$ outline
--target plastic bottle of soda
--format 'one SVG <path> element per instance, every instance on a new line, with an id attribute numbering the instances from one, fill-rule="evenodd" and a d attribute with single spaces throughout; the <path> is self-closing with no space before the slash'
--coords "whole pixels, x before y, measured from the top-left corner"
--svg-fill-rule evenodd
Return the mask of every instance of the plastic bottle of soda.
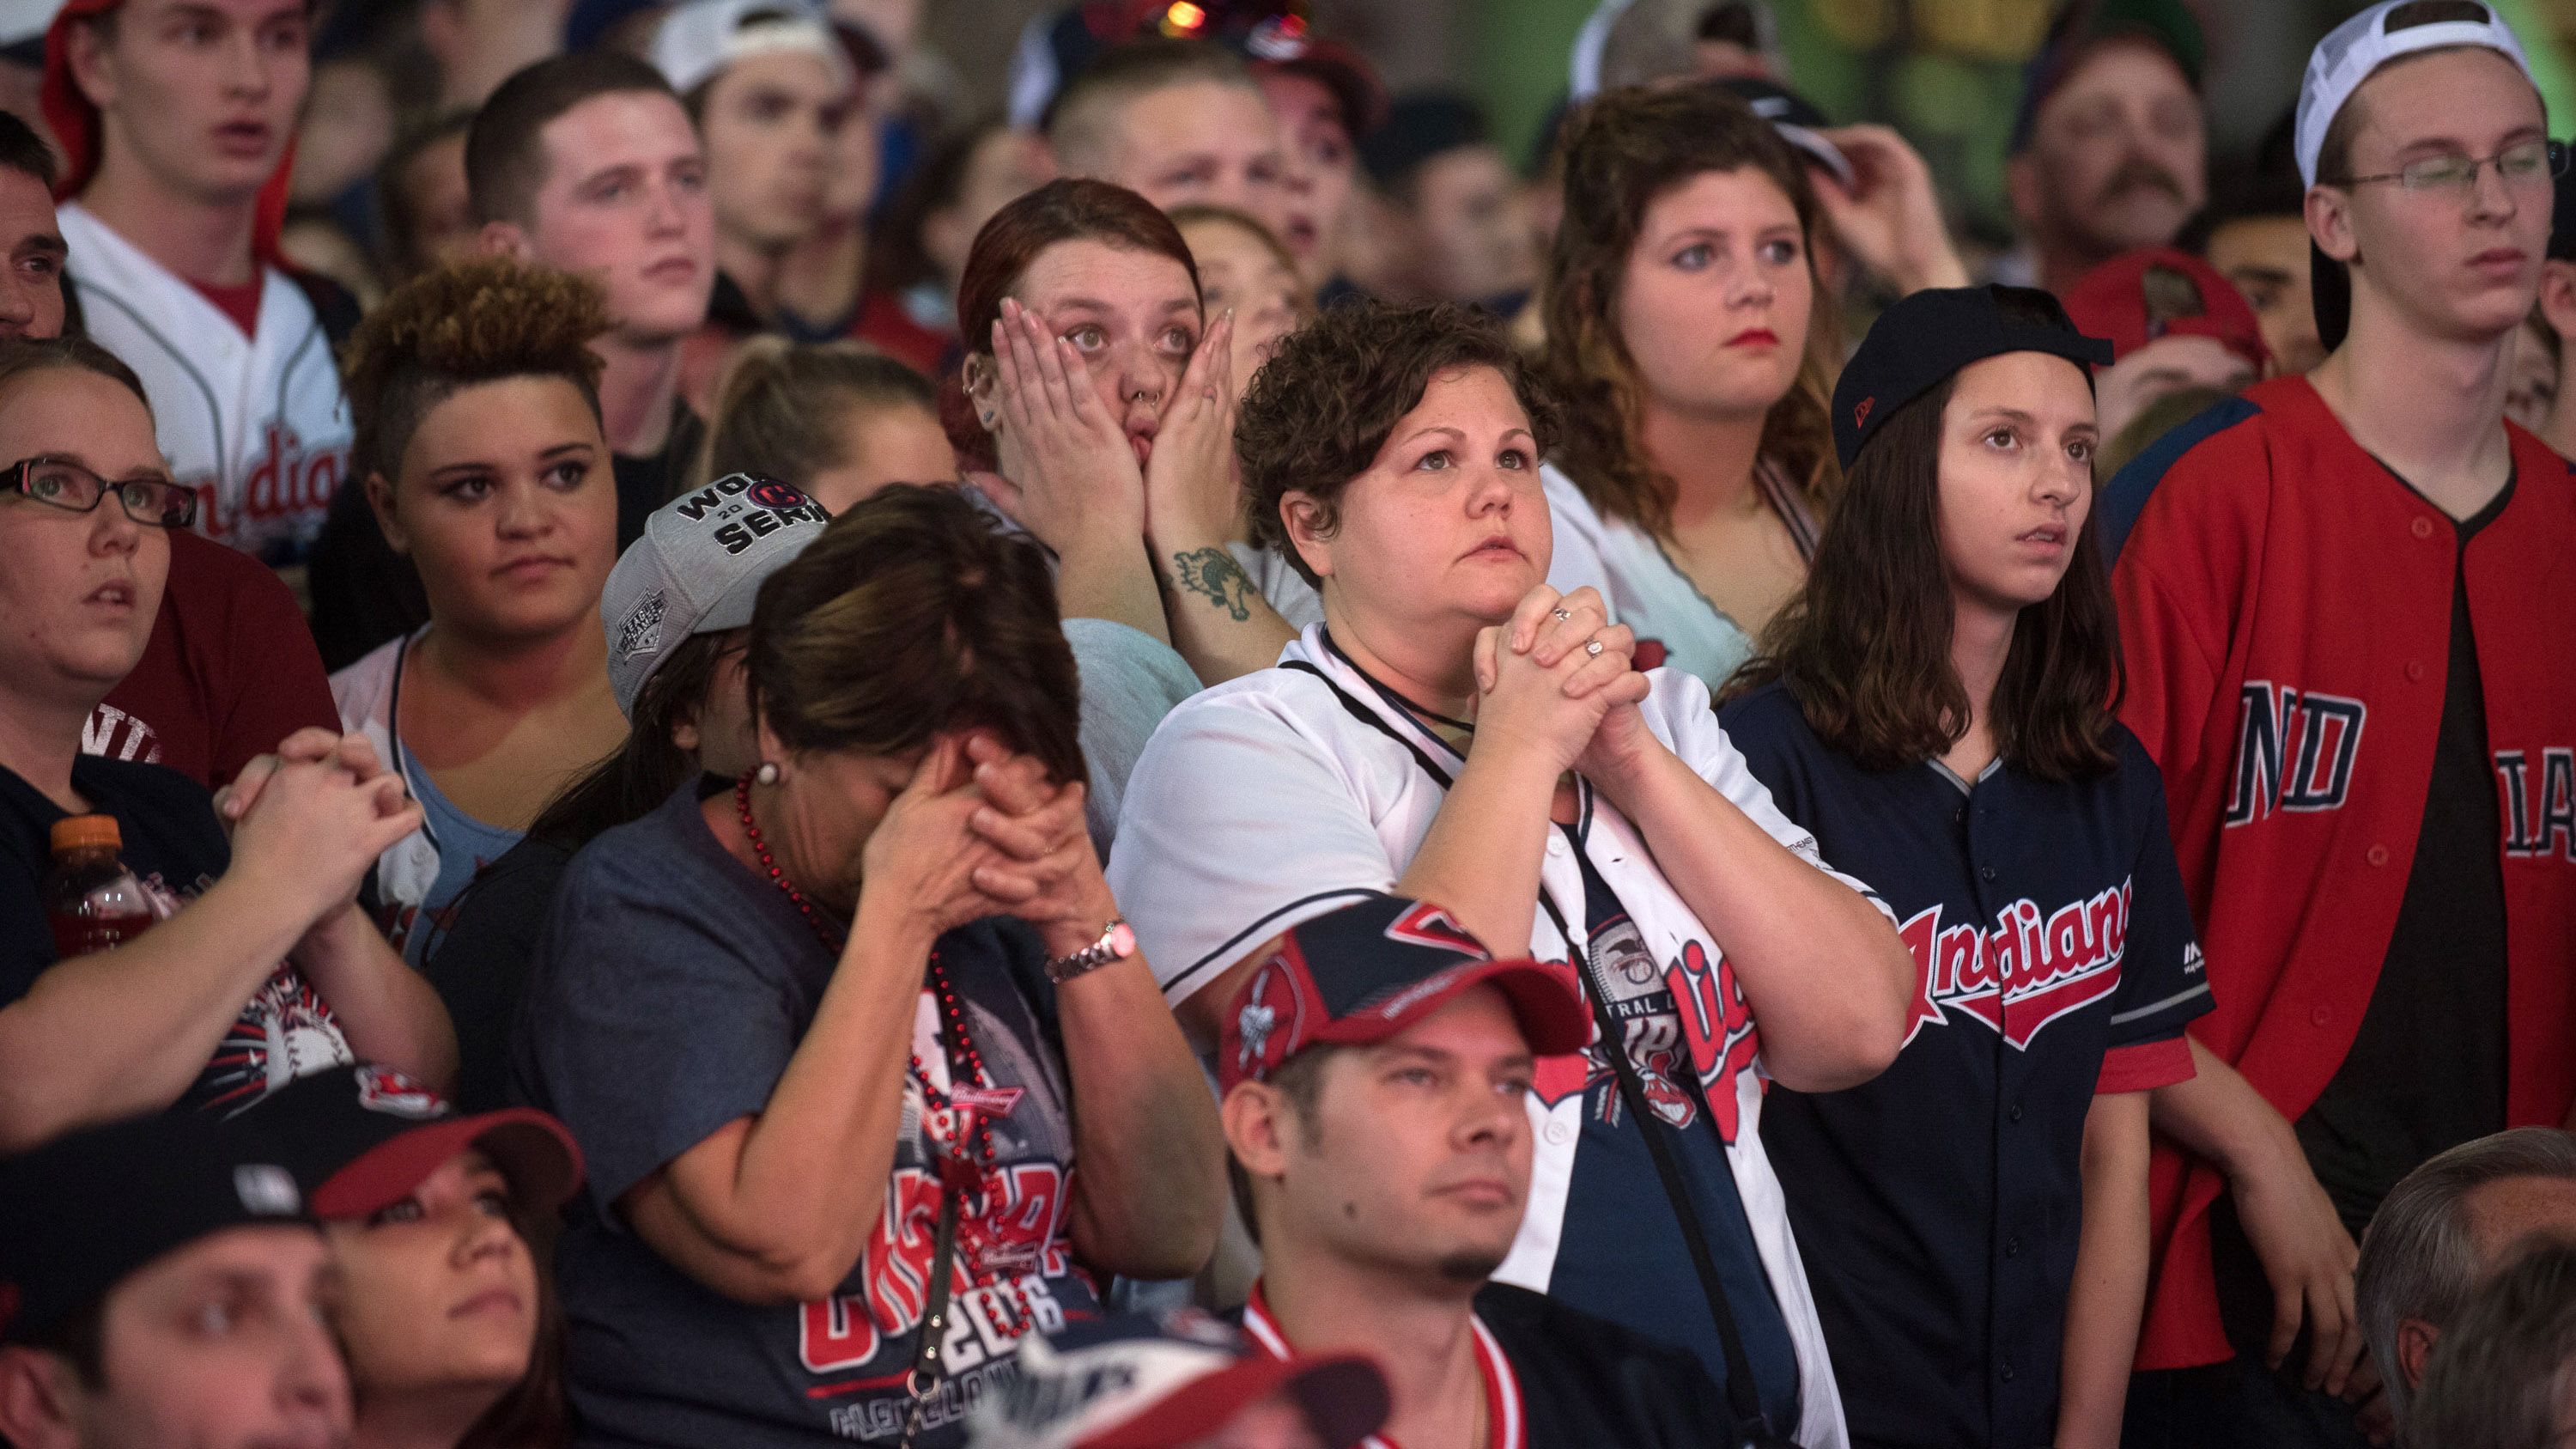
<path id="1" fill-rule="evenodd" d="M 151 898 L 120 858 L 121 832 L 113 816 L 92 814 L 67 817 L 51 826 L 50 840 L 53 863 L 42 890 L 59 960 L 115 947 L 153 925 L 159 919 Z"/>

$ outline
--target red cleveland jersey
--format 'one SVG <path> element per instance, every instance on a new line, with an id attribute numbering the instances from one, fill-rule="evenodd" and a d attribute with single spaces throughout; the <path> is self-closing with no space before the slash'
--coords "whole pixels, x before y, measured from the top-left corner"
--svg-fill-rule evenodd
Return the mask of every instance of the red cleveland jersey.
<path id="1" fill-rule="evenodd" d="M 2363 451 L 2302 376 L 2266 381 L 2171 434 L 2107 485 L 2102 503 L 2129 676 L 2122 716 L 2162 767 L 2178 858 L 2200 930 L 2216 1007 L 2190 1030 L 2294 1122 L 2314 1103 L 2350 1050 L 2386 956 L 2415 851 L 2444 703 L 2454 580 L 2464 569 L 2498 800 L 2507 943 L 2507 1114 L 2512 1125 L 2561 1124 L 2576 1093 L 2576 479 L 2569 464 L 2524 430 L 2509 427 L 2516 483 L 2504 511 L 2460 552 L 2454 522 Z M 2159 1259 L 2140 1351 L 2140 1368 L 2182 1367 L 2230 1358 L 2212 1279 L 2207 1211 L 2223 1186 L 2217 1170 L 2159 1141 L 2151 1184 Z"/>

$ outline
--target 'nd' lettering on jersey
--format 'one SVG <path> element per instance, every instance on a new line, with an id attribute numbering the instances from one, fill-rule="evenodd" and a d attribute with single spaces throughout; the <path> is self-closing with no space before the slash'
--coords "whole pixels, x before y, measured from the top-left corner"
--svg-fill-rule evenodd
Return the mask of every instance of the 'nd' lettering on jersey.
<path id="1" fill-rule="evenodd" d="M 2139 1091 L 2190 1076 L 2183 1024 L 2210 1009 L 2210 990 L 2169 839 L 2159 773 L 2133 736 L 2116 726 L 2117 769 L 2096 779 L 2051 784 L 1999 762 L 1971 785 L 1933 761 L 1903 771 L 1866 771 L 1814 735 L 1788 686 L 1775 682 L 1727 705 L 1720 722 L 1781 810 L 1840 865 L 1869 879 L 1896 914 L 1919 976 L 1907 1043 L 1887 1072 L 1856 1089 L 1815 1095 L 1775 1088 L 1766 1105 L 1766 1132 L 1810 1273 L 1855 1443 L 1928 1449 L 2047 1445 L 2055 1433 L 2065 1309 L 2079 1243 L 2083 1127 L 2097 1092 Z"/>
<path id="2" fill-rule="evenodd" d="M 2178 858 L 2208 952 L 2216 1009 L 2193 1032 L 2295 1123 L 2318 1101 L 2352 1049 L 2390 949 L 2426 809 L 2445 707 L 2455 583 L 2464 586 L 2497 805 L 2504 926 L 2504 1113 L 2512 1124 L 2560 1123 L 2576 1090 L 2576 722 L 2576 482 L 2567 463 L 2526 431 L 2508 425 L 2514 478 L 2501 510 L 2462 546 L 2457 524 L 2362 449 L 2304 377 L 2265 381 L 2176 430 L 2104 487 L 2101 504 L 2129 676 L 2122 715 L 2163 769 Z M 2158 1369 L 2216 1362 L 2234 1354 L 2219 1322 L 2205 1214 L 2223 1186 L 2214 1170 L 2161 1145 L 2153 1176 L 2161 1257 L 2142 1344 L 2141 1366 Z"/>

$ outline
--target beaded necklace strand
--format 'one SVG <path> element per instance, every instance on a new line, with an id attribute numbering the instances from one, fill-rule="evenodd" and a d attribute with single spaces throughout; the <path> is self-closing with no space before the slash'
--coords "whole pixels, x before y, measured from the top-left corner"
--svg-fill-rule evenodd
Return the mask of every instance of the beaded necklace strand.
<path id="1" fill-rule="evenodd" d="M 956 1153 L 938 1152 L 941 1179 L 948 1190 L 976 1198 L 978 1215 L 991 1227 L 998 1207 L 988 1186 L 998 1177 L 991 1114 L 971 1109 L 966 1119 L 973 1123 L 973 1140 Z M 942 1039 L 943 1056 L 949 1056 L 949 1082 L 989 1087 L 991 1079 L 969 1034 L 961 1002 L 934 945 L 926 971 L 945 1030 Z M 755 820 L 749 799 L 753 775 L 747 772 L 738 779 L 735 789 L 737 812 L 747 838 L 766 876 L 798 910 L 824 947 L 837 958 L 846 940 L 847 931 L 836 931 L 776 863 Z M 948 1094 L 935 1087 L 917 1052 L 908 1056 L 908 1071 L 929 1106 L 955 1124 L 959 1119 Z M 1016 1338 L 1033 1327 L 1036 1319 L 1015 1277 L 1003 1277 L 1002 1284 L 1010 1299 L 1012 1321 L 996 1325 L 1005 1338 Z M 980 1249 L 960 1240 L 971 1278 L 981 1285 L 997 1276 L 984 1270 Z M 967 1073 L 960 1075 L 955 1057 L 963 1057 Z"/>

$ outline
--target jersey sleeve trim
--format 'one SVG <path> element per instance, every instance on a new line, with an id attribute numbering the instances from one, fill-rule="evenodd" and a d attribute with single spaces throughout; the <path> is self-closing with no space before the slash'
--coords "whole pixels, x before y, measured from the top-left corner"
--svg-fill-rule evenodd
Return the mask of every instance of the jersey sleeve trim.
<path id="1" fill-rule="evenodd" d="M 2114 562 L 2161 479 L 2184 455 L 2210 437 L 2260 414 L 2261 406 L 2240 396 L 2222 400 L 2165 434 L 2123 468 L 2102 487 L 2099 502 L 2099 534 L 2106 562 Z"/>
<path id="2" fill-rule="evenodd" d="M 2177 1030 L 2175 1034 L 2152 1041 L 2113 1047 L 2105 1054 L 2097 1082 L 2096 1095 L 2129 1093 L 2169 1086 L 2192 1079 L 2196 1074 L 2186 1038 Z"/>
<path id="3" fill-rule="evenodd" d="M 2215 1004 L 2209 984 L 2202 979 L 2160 1000 L 2115 1013 L 2107 1022 L 2112 1038 L 2112 1050 L 2179 1031 L 2190 1021 L 2210 1011 Z"/>
<path id="4" fill-rule="evenodd" d="M 1251 922 L 1162 984 L 1167 1002 L 1177 1004 L 1207 984 L 1201 973 L 1232 967 L 1249 945 L 1281 933 L 1345 901 L 1374 897 L 1380 893 L 1364 887 L 1347 887 L 1311 894 L 1280 905 Z"/>

